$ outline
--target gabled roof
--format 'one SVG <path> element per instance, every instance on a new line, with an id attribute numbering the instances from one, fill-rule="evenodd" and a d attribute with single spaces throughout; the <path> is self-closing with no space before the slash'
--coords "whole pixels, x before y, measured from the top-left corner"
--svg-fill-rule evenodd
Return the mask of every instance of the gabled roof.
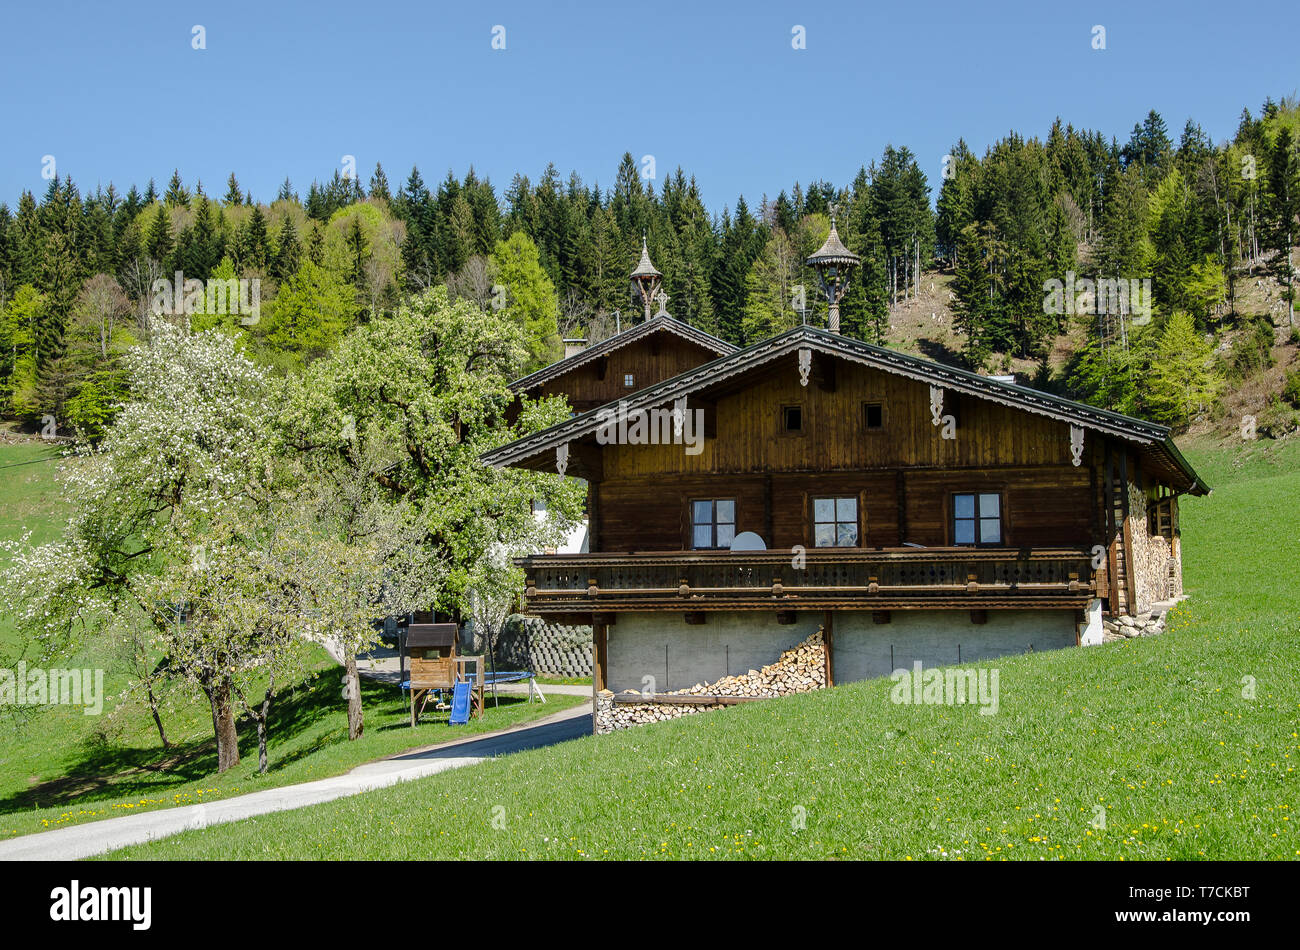
<path id="1" fill-rule="evenodd" d="M 1177 449 L 1167 427 L 874 345 L 809 326 L 800 326 L 777 336 L 726 355 L 618 400 L 629 411 L 661 407 L 803 349 L 844 359 L 921 382 L 1037 414 L 1135 444 L 1187 492 L 1203 496 L 1209 489 Z M 483 462 L 498 467 L 515 464 L 569 442 L 594 434 L 604 421 L 597 408 L 482 455 Z"/>
<path id="2" fill-rule="evenodd" d="M 705 332 L 676 319 L 664 312 L 599 342 L 571 356 L 551 364 L 510 384 L 510 388 L 517 392 L 525 392 L 636 341 L 647 337 L 657 332 L 668 332 L 720 355 L 736 352 L 736 347 Z"/>

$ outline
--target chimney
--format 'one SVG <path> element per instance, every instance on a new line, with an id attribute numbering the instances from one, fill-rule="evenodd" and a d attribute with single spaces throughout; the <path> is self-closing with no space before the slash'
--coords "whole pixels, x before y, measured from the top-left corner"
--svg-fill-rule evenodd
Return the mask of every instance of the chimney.
<path id="1" fill-rule="evenodd" d="M 564 358 L 568 358 L 581 352 L 586 348 L 587 340 L 584 338 L 567 338 L 563 340 L 565 349 L 564 354 Z"/>

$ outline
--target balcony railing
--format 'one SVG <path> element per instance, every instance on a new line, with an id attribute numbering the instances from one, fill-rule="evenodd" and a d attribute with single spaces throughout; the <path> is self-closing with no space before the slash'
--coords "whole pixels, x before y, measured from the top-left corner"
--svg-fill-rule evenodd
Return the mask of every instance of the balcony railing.
<path id="1" fill-rule="evenodd" d="M 527 609 L 542 613 L 624 610 L 794 609 L 847 608 L 878 610 L 909 608 L 1083 607 L 1098 594 L 1089 552 L 1081 548 L 909 548 L 875 550 L 809 549 L 804 552 L 773 551 L 755 552 L 698 551 L 616 554 L 534 555 L 515 562 L 525 569 Z"/>

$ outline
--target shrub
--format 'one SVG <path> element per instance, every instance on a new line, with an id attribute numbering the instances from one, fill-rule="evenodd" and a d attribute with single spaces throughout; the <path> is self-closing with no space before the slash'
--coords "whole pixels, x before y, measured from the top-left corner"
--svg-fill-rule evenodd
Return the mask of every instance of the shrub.
<path id="1" fill-rule="evenodd" d="M 1275 398 L 1257 417 L 1256 431 L 1262 436 L 1273 439 L 1285 438 L 1300 429 L 1300 412 Z"/>
<path id="2" fill-rule="evenodd" d="M 1271 320 L 1266 317 L 1256 317 L 1244 323 L 1232 347 L 1230 364 L 1233 375 L 1240 378 L 1251 372 L 1267 368 L 1273 365 L 1272 349 L 1274 342 L 1274 332 Z"/>
<path id="3" fill-rule="evenodd" d="M 1288 372 L 1282 392 L 1282 398 L 1293 407 L 1300 408 L 1300 369 Z"/>

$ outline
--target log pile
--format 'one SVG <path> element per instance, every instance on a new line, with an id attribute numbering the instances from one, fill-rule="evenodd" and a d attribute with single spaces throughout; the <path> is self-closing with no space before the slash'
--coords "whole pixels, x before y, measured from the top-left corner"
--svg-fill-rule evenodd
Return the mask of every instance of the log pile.
<path id="1" fill-rule="evenodd" d="M 782 653 L 777 661 L 758 670 L 749 670 L 746 674 L 726 677 L 716 681 L 657 695 L 657 699 L 634 703 L 616 702 L 615 694 L 607 690 L 598 694 L 596 706 L 596 732 L 600 734 L 647 723 L 661 721 L 719 708 L 733 701 L 782 696 L 824 688 L 826 684 L 826 657 L 822 629 L 793 648 Z M 686 704 L 673 697 L 697 698 L 701 701 Z M 725 701 L 717 703 L 707 702 L 713 696 Z"/>

